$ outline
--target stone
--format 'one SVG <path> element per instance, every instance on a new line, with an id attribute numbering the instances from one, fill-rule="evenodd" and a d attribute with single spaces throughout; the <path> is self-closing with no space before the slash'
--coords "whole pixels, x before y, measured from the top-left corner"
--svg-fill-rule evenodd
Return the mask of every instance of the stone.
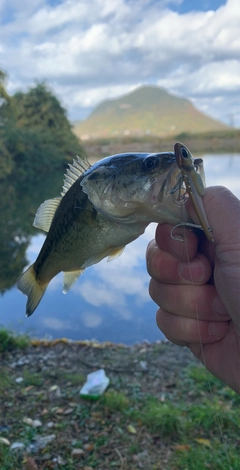
<path id="1" fill-rule="evenodd" d="M 84 451 L 83 450 L 79 448 L 76 448 L 72 450 L 71 454 L 72 458 L 77 459 L 79 459 L 83 457 L 84 453 Z"/>
<path id="2" fill-rule="evenodd" d="M 12 443 L 10 447 L 10 451 L 24 450 L 25 446 L 24 443 L 20 442 L 16 442 Z"/>

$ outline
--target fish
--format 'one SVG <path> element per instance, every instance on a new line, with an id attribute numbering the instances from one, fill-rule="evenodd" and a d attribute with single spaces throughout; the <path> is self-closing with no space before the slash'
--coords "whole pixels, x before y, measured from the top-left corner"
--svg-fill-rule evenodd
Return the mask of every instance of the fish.
<path id="1" fill-rule="evenodd" d="M 33 225 L 48 233 L 36 260 L 20 277 L 17 282 L 18 289 L 28 297 L 26 307 L 26 316 L 29 317 L 35 311 L 45 292 L 49 283 L 59 272 L 63 272 L 63 293 L 67 293 L 85 269 L 106 257 L 111 260 L 123 253 L 125 246 L 140 236 L 151 222 L 176 224 L 185 219 L 186 224 L 190 220 L 185 208 L 176 204 L 176 195 L 170 191 L 179 180 L 181 173 L 176 161 L 175 152 L 162 152 L 160 153 L 133 153 L 119 154 L 107 157 L 97 162 L 91 166 L 87 160 L 77 157 L 73 160 L 73 164 L 69 164 L 65 177 L 61 196 L 47 200 L 37 210 Z"/>
<path id="2" fill-rule="evenodd" d="M 214 242 L 214 238 L 212 233 L 212 229 L 209 224 L 205 211 L 202 198 L 205 192 L 205 176 L 203 166 L 203 160 L 200 158 L 193 159 L 192 155 L 188 148 L 179 142 L 174 144 L 174 150 L 176 157 L 176 161 L 182 174 L 182 180 L 185 184 L 187 193 L 191 200 L 196 214 L 198 218 L 200 225 L 206 236 L 209 241 Z"/>

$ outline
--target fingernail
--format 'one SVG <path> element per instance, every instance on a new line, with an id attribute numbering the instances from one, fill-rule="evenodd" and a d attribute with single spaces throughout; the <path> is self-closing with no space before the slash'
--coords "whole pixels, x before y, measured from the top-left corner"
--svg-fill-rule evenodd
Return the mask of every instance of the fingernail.
<path id="1" fill-rule="evenodd" d="M 201 282 L 203 279 L 205 275 L 205 268 L 201 260 L 199 259 L 195 259 L 195 260 L 187 263 L 185 262 L 180 262 L 178 267 L 178 271 L 181 278 L 187 281 L 189 281 L 193 283 L 196 282 Z"/>
<path id="2" fill-rule="evenodd" d="M 216 296 L 213 302 L 213 311 L 217 314 L 222 316 L 223 315 L 227 315 L 228 313 L 223 303 L 219 297 L 217 296 Z"/>
<path id="3" fill-rule="evenodd" d="M 210 336 L 215 336 L 221 338 L 225 336 L 229 328 L 229 326 L 228 322 L 213 322 L 211 323 L 210 323 L 208 328 L 208 332 Z"/>

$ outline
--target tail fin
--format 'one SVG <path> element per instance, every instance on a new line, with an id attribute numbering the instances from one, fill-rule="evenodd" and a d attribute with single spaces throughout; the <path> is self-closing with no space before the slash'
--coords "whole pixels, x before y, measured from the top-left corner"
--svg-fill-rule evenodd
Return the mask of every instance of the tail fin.
<path id="1" fill-rule="evenodd" d="M 34 312 L 42 298 L 46 290 L 48 284 L 41 284 L 36 278 L 35 270 L 34 269 L 34 265 L 31 265 L 20 277 L 17 282 L 17 287 L 23 294 L 27 295 L 28 299 L 26 307 L 26 316 L 29 317 Z"/>

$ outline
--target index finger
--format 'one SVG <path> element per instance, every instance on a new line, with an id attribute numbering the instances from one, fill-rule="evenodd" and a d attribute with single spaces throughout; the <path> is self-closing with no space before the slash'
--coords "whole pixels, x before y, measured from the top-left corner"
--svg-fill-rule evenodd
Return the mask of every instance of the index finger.
<path id="1" fill-rule="evenodd" d="M 157 226 L 155 237 L 158 247 L 162 250 L 172 254 L 182 261 L 188 261 L 194 258 L 198 249 L 198 239 L 196 235 L 193 231 L 189 229 L 184 226 L 176 228 L 172 234 L 174 226 L 169 224 L 162 224 Z"/>

